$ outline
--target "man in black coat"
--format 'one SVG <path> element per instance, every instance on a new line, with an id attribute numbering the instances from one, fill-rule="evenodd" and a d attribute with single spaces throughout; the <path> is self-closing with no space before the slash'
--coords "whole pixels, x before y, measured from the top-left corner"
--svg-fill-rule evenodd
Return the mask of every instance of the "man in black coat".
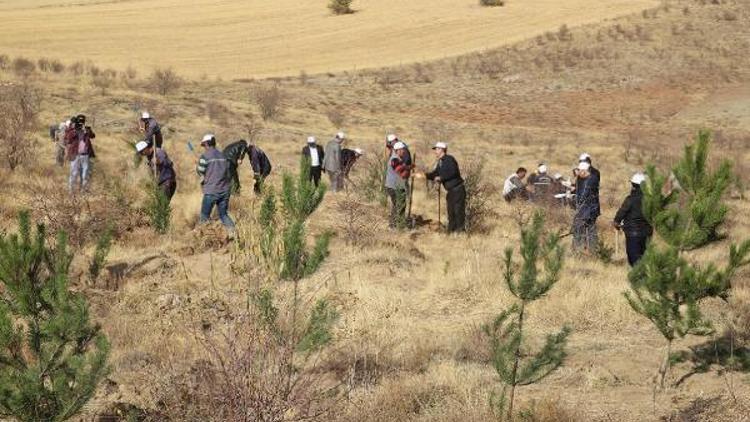
<path id="1" fill-rule="evenodd" d="M 163 139 L 161 128 L 156 119 L 147 112 L 142 112 L 140 127 L 145 134 L 143 140 L 145 142 L 150 146 L 155 145 L 157 149 L 162 149 Z"/>
<path id="2" fill-rule="evenodd" d="M 316 137 L 310 136 L 307 140 L 307 145 L 302 150 L 302 154 L 309 160 L 310 166 L 310 178 L 314 183 L 316 187 L 319 185 L 322 171 L 322 166 L 325 155 L 323 148 L 317 144 Z"/>
<path id="3" fill-rule="evenodd" d="M 442 184 L 447 193 L 446 197 L 448 218 L 448 233 L 464 232 L 465 226 L 466 191 L 459 167 L 457 162 L 453 156 L 447 154 L 447 146 L 444 142 L 437 142 L 433 149 L 438 160 L 436 167 L 433 171 L 426 174 L 426 178 Z"/>
<path id="4" fill-rule="evenodd" d="M 642 183 L 646 180 L 646 176 L 642 173 L 636 173 L 631 179 L 632 189 L 630 194 L 625 200 L 616 215 L 613 223 L 615 228 L 624 231 L 626 239 L 626 249 L 630 266 L 634 266 L 641 258 L 645 252 L 649 240 L 653 233 L 653 228 L 642 213 L 642 200 L 643 196 L 641 188 Z"/>

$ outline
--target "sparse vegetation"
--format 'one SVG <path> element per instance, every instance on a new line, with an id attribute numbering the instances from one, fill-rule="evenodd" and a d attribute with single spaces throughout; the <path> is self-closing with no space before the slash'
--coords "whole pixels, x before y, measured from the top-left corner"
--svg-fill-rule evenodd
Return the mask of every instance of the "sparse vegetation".
<path id="1" fill-rule="evenodd" d="M 108 226 L 103 233 L 100 234 L 95 247 L 94 253 L 89 263 L 89 281 L 91 284 L 95 284 L 101 272 L 105 265 L 111 248 L 114 231 L 112 226 Z"/>
<path id="2" fill-rule="evenodd" d="M 264 121 L 275 120 L 282 114 L 284 103 L 284 94 L 280 87 L 276 84 L 268 86 L 260 86 L 253 90 L 251 94 L 253 100 L 257 106 Z"/>
<path id="3" fill-rule="evenodd" d="M 12 66 L 13 71 L 19 78 L 27 78 L 36 72 L 37 68 L 35 63 L 27 58 L 22 57 L 18 57 L 12 61 Z"/>
<path id="4" fill-rule="evenodd" d="M 503 6 L 505 5 L 505 0 L 479 0 L 479 4 L 482 6 L 490 7 Z"/>
<path id="5" fill-rule="evenodd" d="M 179 88 L 183 82 L 182 78 L 171 68 L 166 68 L 164 69 L 157 69 L 151 74 L 150 82 L 154 90 L 162 96 L 167 96 Z"/>
<path id="6" fill-rule="evenodd" d="M 43 94 L 41 90 L 27 82 L 21 84 L 4 87 L 0 87 L 0 152 L 8 169 L 13 171 L 26 162 L 34 151 L 35 143 L 31 137 L 38 124 L 38 116 L 40 112 L 41 102 Z"/>
<path id="7" fill-rule="evenodd" d="M 353 0 L 329 0 L 328 7 L 331 12 L 336 15 L 341 15 L 354 13 L 354 11 L 351 7 Z"/>
<path id="8" fill-rule="evenodd" d="M 151 224 L 155 231 L 160 234 L 165 234 L 169 230 L 172 210 L 169 199 L 157 184 L 152 182 L 146 185 L 149 200 L 146 205 L 146 211 L 150 218 Z"/>

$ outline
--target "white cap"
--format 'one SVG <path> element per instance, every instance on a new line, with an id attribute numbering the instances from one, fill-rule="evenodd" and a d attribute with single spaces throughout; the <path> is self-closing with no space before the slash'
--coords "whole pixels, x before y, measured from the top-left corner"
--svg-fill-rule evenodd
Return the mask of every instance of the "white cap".
<path id="1" fill-rule="evenodd" d="M 553 177 L 554 177 L 555 181 L 556 180 L 562 179 L 562 175 L 559 173 L 555 173 Z"/>
<path id="2" fill-rule="evenodd" d="M 137 152 L 139 153 L 143 151 L 148 147 L 148 143 L 144 141 L 139 141 L 135 146 Z"/>
<path id="3" fill-rule="evenodd" d="M 201 144 L 208 142 L 209 142 L 215 138 L 216 137 L 212 134 L 206 134 L 202 139 Z"/>
<path id="4" fill-rule="evenodd" d="M 587 153 L 582 153 L 579 157 L 579 162 L 582 161 L 590 160 L 591 159 L 591 155 Z"/>
<path id="5" fill-rule="evenodd" d="M 398 150 L 406 148 L 406 146 L 402 141 L 401 143 L 400 141 L 395 144 L 394 144 L 393 148 L 394 150 Z"/>
<path id="6" fill-rule="evenodd" d="M 583 171 L 589 171 L 591 167 L 592 166 L 588 163 L 584 161 L 581 161 L 578 166 L 577 169 Z"/>
<path id="7" fill-rule="evenodd" d="M 149 113 L 150 112 L 143 112 L 142 115 L 142 119 L 149 119 L 151 117 Z"/>
<path id="8" fill-rule="evenodd" d="M 316 138 L 313 136 L 309 136 L 307 139 L 307 143 L 309 144 L 313 144 L 316 143 Z"/>
<path id="9" fill-rule="evenodd" d="M 360 155 L 364 155 L 365 151 L 359 148 L 355 148 L 354 150 L 355 154 Z"/>
<path id="10" fill-rule="evenodd" d="M 394 134 L 389 134 L 387 137 L 387 141 L 389 142 L 393 142 L 397 140 L 398 139 L 396 135 Z"/>
<path id="11" fill-rule="evenodd" d="M 546 173 L 548 170 L 547 166 L 544 164 L 540 164 L 538 168 L 539 173 Z"/>
<path id="12" fill-rule="evenodd" d="M 646 175 L 640 172 L 638 172 L 633 175 L 631 179 L 631 183 L 635 184 L 640 185 L 645 181 L 646 181 L 647 177 Z"/>
<path id="13" fill-rule="evenodd" d="M 340 139 L 341 140 L 345 139 L 345 133 L 343 132 L 339 132 L 336 134 L 336 138 Z"/>
<path id="14" fill-rule="evenodd" d="M 447 150 L 447 144 L 443 142 L 438 142 L 431 148 L 434 149 L 440 149 Z"/>

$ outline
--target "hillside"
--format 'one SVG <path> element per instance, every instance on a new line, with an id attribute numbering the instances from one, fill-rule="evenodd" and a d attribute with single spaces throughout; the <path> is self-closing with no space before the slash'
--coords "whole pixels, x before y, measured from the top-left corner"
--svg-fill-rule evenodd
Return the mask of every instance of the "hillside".
<path id="1" fill-rule="evenodd" d="M 512 303 L 501 276 L 503 249 L 517 246 L 519 224 L 528 219 L 534 208 L 505 203 L 496 190 L 517 166 L 535 167 L 541 161 L 567 176 L 581 151 L 590 153 L 603 174 L 600 234 L 610 247 L 617 241 L 609 223 L 629 188 L 628 176 L 652 162 L 666 169 L 701 127 L 714 129 L 714 158 L 730 158 L 738 175 L 727 200 L 731 209 L 722 240 L 689 256 L 705 262 L 724 263 L 729 244 L 750 237 L 746 191 L 750 178 L 750 4 L 743 0 L 675 0 L 609 21 L 578 26 L 571 20 L 551 19 L 516 42 L 490 50 L 412 64 L 354 71 L 351 62 L 330 75 L 310 61 L 310 74 L 266 80 L 189 79 L 168 96 L 154 94 L 145 71 L 132 78 L 123 70 L 130 63 L 94 59 L 95 65 L 116 67 L 121 73 L 103 90 L 95 86 L 91 68 L 83 74 L 36 72 L 25 81 L 45 89 L 34 159 L 13 173 L 2 166 L 0 228 L 11 229 L 17 212 L 26 208 L 53 227 L 73 231 L 81 241 L 74 267 L 75 287 L 89 297 L 94 315 L 111 339 L 113 372 L 84 416 L 114 421 L 125 413 L 148 415 L 153 420 L 192 420 L 182 412 L 198 411 L 179 394 L 209 380 L 200 378 L 212 345 L 204 338 L 242 332 L 249 295 L 267 281 L 257 265 L 252 239 L 260 199 L 251 193 L 251 173 L 243 168 L 244 193 L 232 199 L 231 212 L 240 225 L 240 242 L 226 242 L 219 228 L 197 226 L 201 195 L 194 169 L 195 159 L 184 145 L 211 130 L 222 145 L 248 135 L 248 126 L 261 128 L 254 138 L 275 164 L 271 184 L 279 188 L 283 172 L 296 172 L 300 149 L 309 134 L 325 141 L 341 126 L 350 136 L 349 145 L 368 151 L 352 177 L 359 187 L 367 184 L 386 132 L 396 131 L 410 143 L 422 164 L 433 162 L 428 147 L 436 139 L 446 139 L 465 172 L 484 163 L 483 177 L 489 185 L 487 231 L 469 236 L 448 237 L 436 231 L 437 198 L 420 182 L 415 193 L 414 214 L 432 222 L 408 233 L 387 232 L 386 211 L 372 194 L 355 188 L 349 194 L 329 194 L 311 221 L 312 234 L 335 230 L 330 257 L 319 272 L 299 283 L 305 301 L 326 297 L 339 311 L 332 345 L 305 367 L 306 381 L 343 387 L 323 421 L 484 421 L 493 418 L 487 405 L 491 392 L 500 387 L 479 327 Z M 692 352 L 672 369 L 669 389 L 653 398 L 651 387 L 665 343 L 651 323 L 633 312 L 621 294 L 629 287 L 622 248 L 611 264 L 569 252 L 560 283 L 530 310 L 530 335 L 536 340 L 568 323 L 573 329 L 566 364 L 539 384 L 518 388 L 520 406 L 535 408 L 533 421 L 750 421 L 750 344 L 736 344 L 743 363 L 728 371 L 721 335 L 733 319 L 747 341 L 750 336 L 750 273 L 743 269 L 729 302 L 713 301 L 703 304 L 718 327 L 718 336 L 677 341 L 675 349 Z M 136 111 L 147 109 L 165 124 L 165 147 L 177 165 L 179 187 L 173 203 L 173 226 L 167 235 L 155 235 L 144 214 L 146 171 L 131 160 Z M 68 171 L 55 166 L 45 127 L 79 111 L 87 114 L 95 126 L 99 156 L 94 169 L 93 194 L 72 202 L 64 191 Z M 110 271 L 92 284 L 85 271 L 97 233 L 108 220 L 116 225 L 116 241 L 109 258 Z M 275 85 L 284 93 L 283 114 L 262 122 L 254 94 Z M 550 212 L 549 230 L 566 232 L 571 222 L 569 212 Z M 258 73 L 286 74 L 282 60 L 257 61 Z M 22 36 L 0 31 L 0 53 L 35 55 L 36 50 L 6 50 L 2 43 Z M 10 68 L 0 71 L 0 85 L 25 83 Z M 179 61 L 171 62 L 182 76 L 208 72 Z M 599 9 L 567 1 L 568 13 L 604 13 Z M 292 283 L 272 285 L 281 300 L 292 297 Z M 131 9 L 141 2 L 122 1 L 91 7 Z M 372 2 L 362 2 L 361 12 L 342 19 L 365 19 Z M 12 14 L 20 1 L 0 2 L 0 11 Z M 360 206 L 353 210 L 342 204 L 352 199 Z"/>
<path id="2" fill-rule="evenodd" d="M 85 0 L 73 2 L 42 0 L 7 0 L 0 3 L 0 10 L 6 23 L 0 30 L 0 50 L 16 55 L 54 57 L 66 61 L 91 60 L 99 66 L 121 69 L 131 66 L 142 72 L 149 72 L 156 67 L 173 66 L 182 73 L 194 77 L 246 78 L 297 75 L 301 72 L 318 73 L 397 65 L 441 58 L 513 43 L 557 28 L 564 24 L 572 27 L 639 11 L 656 4 L 656 0 L 575 0 L 564 2 L 545 0 L 510 1 L 506 7 L 483 9 L 473 0 L 357 0 L 354 5 L 358 13 L 339 17 L 331 16 L 326 8 L 327 0 L 234 0 L 226 1 L 204 0 L 191 1 L 187 6 L 183 0 L 159 0 L 147 2 L 137 0 L 115 1 Z"/>

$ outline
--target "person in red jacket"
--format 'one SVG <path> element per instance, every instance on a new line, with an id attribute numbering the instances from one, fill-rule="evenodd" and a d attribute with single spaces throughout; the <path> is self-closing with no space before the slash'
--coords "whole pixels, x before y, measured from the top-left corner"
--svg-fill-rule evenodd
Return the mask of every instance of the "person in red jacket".
<path id="1" fill-rule="evenodd" d="M 96 156 L 91 140 L 96 136 L 90 126 L 85 126 L 86 120 L 85 115 L 78 115 L 75 118 L 71 127 L 66 132 L 65 137 L 66 155 L 71 164 L 69 180 L 69 190 L 71 194 L 76 193 L 76 188 L 81 192 L 87 191 L 89 185 L 91 164 L 90 160 Z"/>

